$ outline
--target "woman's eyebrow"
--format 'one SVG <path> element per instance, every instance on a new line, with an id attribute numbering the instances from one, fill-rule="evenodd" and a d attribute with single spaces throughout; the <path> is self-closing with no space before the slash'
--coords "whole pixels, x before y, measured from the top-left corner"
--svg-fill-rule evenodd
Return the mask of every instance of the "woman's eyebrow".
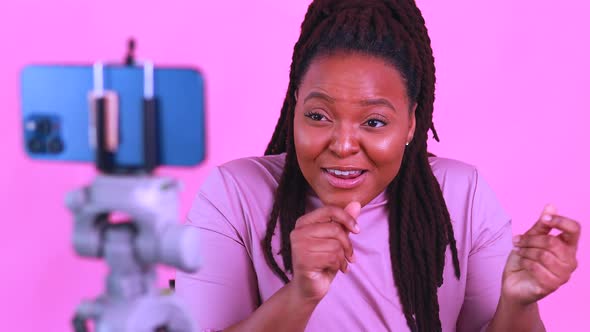
<path id="1" fill-rule="evenodd" d="M 370 106 L 382 106 L 390 108 L 395 112 L 397 112 L 397 110 L 390 101 L 384 98 L 376 98 L 374 99 L 368 99 L 362 100 L 358 103 L 363 107 Z"/>
<path id="2" fill-rule="evenodd" d="M 317 98 L 320 99 L 324 100 L 332 104 L 335 102 L 335 99 L 324 93 L 316 91 L 313 91 L 309 93 L 304 100 L 304 103 L 311 99 Z"/>
<path id="3" fill-rule="evenodd" d="M 361 100 L 358 104 L 364 107 L 371 106 L 382 106 L 387 107 L 391 109 L 395 112 L 397 112 L 397 110 L 390 101 L 384 98 L 372 98 L 370 99 Z M 304 103 L 311 99 L 321 99 L 331 104 L 335 103 L 335 99 L 326 94 L 322 92 L 317 91 L 313 91 L 308 94 L 304 100 Z"/>

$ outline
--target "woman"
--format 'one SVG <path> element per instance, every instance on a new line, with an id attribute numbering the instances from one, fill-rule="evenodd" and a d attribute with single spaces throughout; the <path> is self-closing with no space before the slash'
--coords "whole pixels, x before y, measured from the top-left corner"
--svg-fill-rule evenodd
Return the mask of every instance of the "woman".
<path id="1" fill-rule="evenodd" d="M 229 331 L 455 331 L 543 331 L 536 303 L 566 282 L 576 267 L 576 249 L 581 227 L 577 222 L 557 215 L 553 207 L 548 205 L 530 231 L 512 239 L 510 220 L 477 169 L 467 164 L 428 155 L 427 148 L 428 129 L 438 138 L 432 122 L 435 75 L 434 60 L 423 17 L 413 0 L 316 0 L 309 6 L 293 56 L 289 87 L 276 129 L 264 157 L 237 160 L 216 168 L 202 187 L 189 216 L 189 224 L 200 230 L 201 242 L 197 251 L 203 258 L 202 270 L 192 275 L 179 273 L 176 283 L 177 292 L 191 307 L 200 326 Z M 548 234 L 553 227 L 563 232 L 558 236 Z"/>

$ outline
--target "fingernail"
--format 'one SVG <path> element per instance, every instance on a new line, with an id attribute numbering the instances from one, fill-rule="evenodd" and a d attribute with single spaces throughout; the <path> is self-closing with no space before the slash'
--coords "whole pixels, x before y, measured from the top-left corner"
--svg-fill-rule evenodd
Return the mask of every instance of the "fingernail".
<path id="1" fill-rule="evenodd" d="M 354 252 L 350 257 L 350 261 L 351 263 L 355 263 L 356 261 L 356 255 L 355 257 Z"/>
<path id="2" fill-rule="evenodd" d="M 520 242 L 521 238 L 521 236 L 519 235 L 515 236 L 514 236 L 512 240 L 514 245 L 515 244 L 516 244 Z"/>
<path id="3" fill-rule="evenodd" d="M 544 214 L 546 215 L 543 215 L 541 219 L 542 219 L 543 222 L 551 222 L 552 220 L 552 216 L 548 214 Z"/>
<path id="4" fill-rule="evenodd" d="M 355 222 L 354 229 L 356 233 L 360 233 L 360 228 L 357 222 L 356 224 Z"/>

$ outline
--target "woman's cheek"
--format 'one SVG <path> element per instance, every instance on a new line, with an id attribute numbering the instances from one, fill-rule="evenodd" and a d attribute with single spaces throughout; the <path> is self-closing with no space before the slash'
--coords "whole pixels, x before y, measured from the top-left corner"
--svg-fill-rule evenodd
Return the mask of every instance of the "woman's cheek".
<path id="1" fill-rule="evenodd" d="M 393 133 L 382 135 L 372 134 L 364 135 L 362 141 L 366 151 L 371 159 L 398 159 L 394 156 L 401 156 L 402 152 L 405 147 L 405 142 L 403 142 L 398 135 Z"/>
<path id="2" fill-rule="evenodd" d="M 326 145 L 326 141 L 329 145 L 329 138 L 330 136 L 328 128 L 316 128 L 309 126 L 302 125 L 295 128 L 294 134 L 295 146 L 299 154 L 308 155 L 314 155 L 320 153 Z"/>

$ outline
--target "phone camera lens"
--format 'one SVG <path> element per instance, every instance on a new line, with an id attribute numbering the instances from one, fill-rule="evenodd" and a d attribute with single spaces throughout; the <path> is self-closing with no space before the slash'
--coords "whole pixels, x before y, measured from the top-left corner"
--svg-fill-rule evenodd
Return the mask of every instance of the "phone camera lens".
<path id="1" fill-rule="evenodd" d="M 60 153 L 63 151 L 64 147 L 63 143 L 61 139 L 56 137 L 49 140 L 47 144 L 47 148 L 50 153 Z"/>
<path id="2" fill-rule="evenodd" d="M 40 139 L 34 138 L 28 142 L 28 149 L 33 153 L 41 153 L 45 152 L 45 148 L 43 143 Z"/>
<path id="3" fill-rule="evenodd" d="M 51 132 L 52 124 L 50 120 L 48 119 L 41 119 L 37 121 L 36 127 L 35 129 L 38 134 L 43 135 L 47 135 Z"/>

